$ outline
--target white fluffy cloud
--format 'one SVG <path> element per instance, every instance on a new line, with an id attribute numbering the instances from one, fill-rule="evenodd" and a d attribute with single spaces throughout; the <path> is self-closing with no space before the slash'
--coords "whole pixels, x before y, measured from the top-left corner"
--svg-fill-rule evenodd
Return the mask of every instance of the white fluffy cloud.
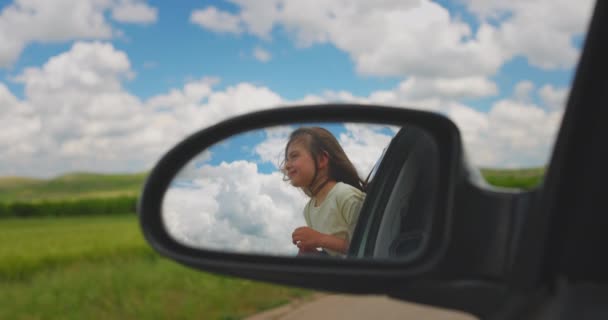
<path id="1" fill-rule="evenodd" d="M 117 32 L 106 19 L 105 12 L 112 9 L 114 19 L 121 22 L 140 23 L 148 23 L 156 21 L 156 10 L 142 1 L 82 0 L 58 0 L 54 1 L 38 0 L 16 0 L 15 2 L 3 8 L 0 17 L 0 67 L 10 66 L 18 58 L 25 46 L 32 42 L 61 42 L 79 39 L 109 39 Z"/>
<path id="2" fill-rule="evenodd" d="M 118 92 L 121 88 L 121 80 L 132 76 L 129 59 L 125 53 L 114 49 L 111 44 L 98 42 L 87 43 L 77 42 L 72 46 L 71 50 L 52 58 L 41 68 L 30 67 L 26 69 L 15 79 L 25 85 L 25 90 L 29 100 L 42 101 L 48 101 L 48 99 L 64 99 L 57 95 L 57 91 L 69 91 L 71 96 L 81 93 L 86 96 L 94 92 Z"/>
<path id="3" fill-rule="evenodd" d="M 350 100 L 354 101 L 393 104 L 396 104 L 434 111 L 438 111 L 441 106 L 451 102 L 463 99 L 473 99 L 496 95 L 498 91 L 496 84 L 484 77 L 441 78 L 443 77 L 430 78 L 420 77 L 411 77 L 401 82 L 397 87 L 390 90 L 381 90 L 372 92 L 369 97 L 364 98 L 358 97 L 354 97 L 348 93 L 329 93 L 339 100 Z"/>
<path id="4" fill-rule="evenodd" d="M 495 0 L 489 4 L 475 0 L 468 1 L 468 9 L 479 16 L 480 25 L 476 30 L 438 4 L 427 0 L 417 1 L 333 1 L 307 2 L 287 0 L 275 0 L 257 1 L 233 0 L 238 7 L 237 13 L 224 12 L 212 6 L 192 13 L 203 18 L 199 23 L 202 27 L 215 31 L 238 33 L 247 32 L 264 39 L 271 38 L 273 28 L 282 28 L 290 34 L 297 45 L 305 47 L 320 43 L 329 43 L 349 54 L 359 72 L 366 75 L 433 77 L 485 77 L 495 74 L 505 62 L 518 55 L 525 56 L 531 64 L 548 69 L 572 67 L 579 53 L 573 43 L 573 38 L 583 33 L 592 2 L 587 0 L 580 3 L 564 0 L 556 2 L 545 0 L 500 2 Z"/>
<path id="5" fill-rule="evenodd" d="M 256 47 L 253 51 L 253 56 L 259 61 L 263 62 L 267 62 L 271 60 L 272 56 L 269 51 L 262 49 L 264 48 Z"/>
<path id="6" fill-rule="evenodd" d="M 38 139 L 37 134 L 40 130 L 41 120 L 35 113 L 32 107 L 19 101 L 8 89 L 4 84 L 0 83 L 0 126 L 2 129 L 2 134 L 0 134 L 0 145 L 2 148 L 0 151 L 0 159 L 5 158 L 31 157 L 36 152 L 36 148 L 33 144 L 24 142 L 34 141 L 34 139 Z M 21 141 L 21 143 L 14 143 L 17 141 Z"/>
<path id="7" fill-rule="evenodd" d="M 544 108 L 531 102 L 534 87 L 529 81 L 521 81 L 516 87 L 512 98 L 507 98 L 495 102 L 487 114 L 459 104 L 450 105 L 442 111 L 455 121 L 461 132 L 468 151 L 474 164 L 484 167 L 515 167 L 542 166 L 548 162 L 551 151 L 563 114 L 563 108 Z M 535 92 L 542 96 L 543 89 Z M 559 91 L 567 92 L 566 88 Z"/>
<path id="8" fill-rule="evenodd" d="M 273 128 L 265 130 L 267 139 L 254 147 L 254 151 L 260 158 L 262 162 L 267 162 L 272 164 L 278 168 L 285 157 L 284 152 L 290 133 L 296 128 L 289 126 L 281 126 Z"/>
<path id="9" fill-rule="evenodd" d="M 531 98 L 530 96 L 535 87 L 533 82 L 527 80 L 523 80 L 516 84 L 514 91 L 514 96 L 517 100 L 522 101 L 527 101 Z"/>
<path id="10" fill-rule="evenodd" d="M 545 85 L 540 89 L 539 94 L 544 104 L 548 107 L 554 110 L 560 109 L 565 107 L 566 100 L 568 92 L 567 88 L 556 88 L 551 85 Z"/>
<path id="11" fill-rule="evenodd" d="M 112 10 L 112 16 L 116 21 L 128 23 L 141 23 L 146 24 L 155 22 L 157 18 L 158 9 L 151 7 L 142 1 L 132 0 L 121 0 Z"/>
<path id="12" fill-rule="evenodd" d="M 463 141 L 471 159 L 475 165 L 485 167 L 518 167 L 541 166 L 546 164 L 563 114 L 563 100 L 569 88 L 556 88 L 547 85 L 538 90 L 528 81 L 522 81 L 516 85 L 512 96 L 494 102 L 487 112 L 477 110 L 437 92 L 430 91 L 427 96 L 418 95 L 418 92 L 408 90 L 413 87 L 407 79 L 392 90 L 383 90 L 370 93 L 368 97 L 358 97 L 344 92 L 338 93 L 330 92 L 320 96 L 312 96 L 305 98 L 313 102 L 338 100 L 365 103 L 376 103 L 424 110 L 441 113 L 452 119 L 457 125 L 463 137 Z M 537 94 L 544 102 L 544 106 L 532 102 Z"/>
<path id="13" fill-rule="evenodd" d="M 193 11 L 190 17 L 190 22 L 201 26 L 202 27 L 212 30 L 216 32 L 235 33 L 237 34 L 242 32 L 242 30 L 239 17 L 236 16 L 229 13 L 220 11 L 213 7 L 208 7 L 205 9 Z"/>
<path id="14" fill-rule="evenodd" d="M 145 123 L 140 102 L 138 98 L 122 90 L 121 80 L 132 76 L 129 61 L 125 54 L 114 49 L 110 44 L 96 43 L 76 43 L 71 50 L 53 58 L 40 68 L 28 68 L 15 78 L 25 87 L 25 101 L 19 101 L 20 110 L 30 110 L 27 119 L 29 128 L 35 128 L 35 136 L 26 135 L 17 140 L 34 152 L 22 154 L 0 152 L 2 171 L 17 173 L 22 172 L 35 175 L 49 175 L 73 167 L 79 167 L 97 171 L 106 171 L 112 168 L 120 161 L 120 155 L 137 150 L 138 145 L 133 141 L 128 142 L 121 138 L 144 127 Z M 141 165 L 134 153 L 132 166 Z M 0 118 L 4 120 L 7 115 L 1 114 Z M 123 164 L 124 168 L 129 168 L 129 164 Z M 4 143 L 1 150 L 6 150 Z"/>
<path id="15" fill-rule="evenodd" d="M 295 255 L 298 249 L 291 243 L 291 235 L 294 229 L 305 224 L 302 214 L 303 208 L 307 200 L 302 192 L 283 181 L 280 173 L 263 174 L 259 172 L 255 163 L 244 161 L 235 161 L 228 163 L 224 162 L 217 166 L 204 166 L 199 169 L 200 178 L 185 186 L 170 188 L 163 201 L 163 219 L 167 224 L 169 232 L 177 239 L 192 246 L 218 250 L 225 250 L 246 253 L 286 254 Z"/>
<path id="16" fill-rule="evenodd" d="M 477 14 L 481 21 L 500 21 L 496 35 L 500 42 L 503 50 L 513 55 L 521 54 L 528 58 L 529 62 L 535 66 L 547 69 L 562 68 L 568 68 L 573 66 L 578 56 L 578 52 L 573 42 L 573 37 L 585 33 L 594 1 L 588 0 L 575 2 L 567 0 L 506 1 L 466 0 L 469 10 Z"/>
<path id="17" fill-rule="evenodd" d="M 501 64 L 503 58 L 495 44 L 491 43 L 491 30 L 485 24 L 476 36 L 467 24 L 452 18 L 446 9 L 435 3 L 428 1 L 358 1 L 325 1 L 312 3 L 297 1 L 234 1 L 241 9 L 236 14 L 220 11 L 212 6 L 192 14 L 209 16 L 208 21 L 214 21 L 200 25 L 214 31 L 229 31 L 218 30 L 219 26 L 230 26 L 230 31 L 236 33 L 245 31 L 265 39 L 270 38 L 274 27 L 284 28 L 292 35 L 297 45 L 304 47 L 319 43 L 331 43 L 351 56 L 359 72 L 371 75 L 406 75 L 433 76 L 439 74 L 456 77 L 492 74 Z"/>
<path id="18" fill-rule="evenodd" d="M 356 96 L 349 92 L 326 92 L 320 95 L 308 95 L 297 101 L 287 101 L 269 88 L 242 83 L 216 89 L 219 79 L 207 78 L 190 81 L 183 86 L 152 97 L 144 101 L 125 90 L 122 83 L 134 77 L 129 59 L 124 52 L 115 49 L 111 44 L 98 42 L 76 42 L 70 50 L 50 59 L 41 67 L 27 69 L 14 78 L 24 85 L 25 96 L 21 101 L 4 86 L 0 86 L 1 122 L 5 132 L 0 139 L 0 172 L 4 175 L 23 175 L 48 176 L 75 170 L 106 172 L 148 170 L 161 154 L 188 134 L 234 115 L 285 104 L 312 103 L 339 101 L 386 104 L 434 111 L 448 115 L 458 124 L 473 161 L 481 166 L 518 166 L 541 165 L 545 163 L 561 118 L 563 102 L 568 89 L 545 85 L 538 89 L 526 81 L 518 84 L 512 97 L 495 102 L 488 112 L 478 111 L 461 103 L 454 102 L 457 97 L 475 96 L 474 92 L 491 92 L 493 87 L 479 78 L 473 78 L 467 83 L 478 84 L 480 89 L 472 89 L 475 85 L 463 86 L 450 81 L 407 79 L 393 89 L 374 92 L 365 97 Z M 284 143 L 275 143 L 265 148 L 259 145 L 257 151 L 267 161 L 276 162 L 277 147 Z M 365 131 L 341 141 L 347 150 L 358 145 L 351 139 L 368 137 Z M 373 156 L 364 163 L 355 163 L 361 167 L 371 166 Z M 536 94 L 544 102 L 542 106 L 534 104 Z M 362 153 L 353 162 L 367 159 Z"/>
<path id="19" fill-rule="evenodd" d="M 399 94 L 408 99 L 413 100 L 422 99 L 430 97 L 437 97 L 443 99 L 449 99 L 456 100 L 468 98 L 478 98 L 497 94 L 498 90 L 495 84 L 486 78 L 480 77 L 444 78 L 422 78 L 412 77 L 400 83 L 399 90 Z"/>
<path id="20" fill-rule="evenodd" d="M 25 96 L 23 100 L 16 98 L 4 85 L 0 86 L 1 113 L 0 123 L 6 124 L 0 143 L 0 171 L 2 175 L 13 174 L 48 176 L 68 171 L 81 170 L 101 172 L 147 170 L 161 154 L 188 134 L 231 116 L 280 104 L 282 100 L 280 96 L 266 88 L 243 83 L 220 90 L 213 90 L 218 79 L 206 78 L 190 82 L 180 89 L 174 89 L 144 101 L 126 91 L 121 83 L 134 76 L 129 59 L 124 52 L 115 49 L 111 44 L 96 42 L 76 42 L 70 50 L 52 58 L 40 68 L 28 68 L 15 78 L 24 85 Z M 14 141 L 20 141 L 19 146 L 15 145 Z"/>
<path id="21" fill-rule="evenodd" d="M 362 179 L 366 178 L 376 163 L 380 158 L 384 150 L 388 145 L 393 135 L 381 132 L 382 129 L 386 129 L 386 126 L 351 124 L 345 125 L 347 131 L 338 137 L 340 143 Z"/>

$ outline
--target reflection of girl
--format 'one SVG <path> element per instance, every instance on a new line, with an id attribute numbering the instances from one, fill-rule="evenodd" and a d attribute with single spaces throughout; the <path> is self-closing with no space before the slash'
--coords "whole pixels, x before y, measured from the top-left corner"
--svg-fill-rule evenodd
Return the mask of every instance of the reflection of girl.
<path id="1" fill-rule="evenodd" d="M 304 216 L 308 226 L 295 229 L 292 235 L 292 241 L 299 249 L 299 255 L 319 253 L 316 248 L 322 248 L 324 252 L 332 256 L 343 255 L 347 252 L 352 233 L 357 221 L 360 208 L 364 198 L 364 183 L 359 177 L 355 169 L 337 140 L 328 130 L 318 127 L 304 127 L 292 132 L 285 149 L 285 162 L 282 168 L 293 186 L 301 188 L 310 198 L 304 210 Z"/>

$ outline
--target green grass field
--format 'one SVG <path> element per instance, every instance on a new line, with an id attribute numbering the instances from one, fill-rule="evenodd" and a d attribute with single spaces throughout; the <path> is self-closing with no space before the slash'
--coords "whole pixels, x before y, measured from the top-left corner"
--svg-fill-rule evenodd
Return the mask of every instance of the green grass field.
<path id="1" fill-rule="evenodd" d="M 304 290 L 203 273 L 182 266 L 161 257 L 152 251 L 143 240 L 135 217 L 131 215 L 118 216 L 5 219 L 0 222 L 0 319 L 237 319 L 287 302 L 296 297 L 306 296 L 309 292 Z"/>
<path id="2" fill-rule="evenodd" d="M 0 220 L 0 319 L 237 319 L 287 302 L 297 297 L 307 297 L 310 291 L 203 273 L 182 266 L 161 257 L 150 249 L 141 234 L 134 214 L 121 215 L 35 218 L 7 218 Z M 125 175 L 70 174 L 48 180 L 10 177 L 0 179 L 0 202 L 56 200 L 138 195 L 146 174 Z M 498 186 L 530 189 L 541 181 L 544 169 L 512 170 L 483 169 L 482 173 L 490 183 Z"/>
<path id="3" fill-rule="evenodd" d="M 481 169 L 482 174 L 489 184 L 497 186 L 514 188 L 529 189 L 536 187 L 541 183 L 545 173 L 545 168 L 531 168 L 527 169 Z"/>
<path id="4" fill-rule="evenodd" d="M 105 174 L 83 173 L 73 173 L 50 179 L 38 179 L 18 177 L 4 177 L 0 178 L 0 201 L 4 202 L 17 201 L 27 201 L 88 198 L 101 197 L 130 196 L 134 196 L 138 195 L 147 175 L 146 173 L 134 174 Z"/>
<path id="5" fill-rule="evenodd" d="M 137 196 L 140 192 L 146 177 L 147 173 L 133 174 L 109 174 L 73 173 L 50 179 L 37 179 L 18 177 L 0 177 L 0 202 L 23 201 L 56 200 L 104 197 L 127 196 Z M 533 168 L 531 169 L 517 169 L 513 170 L 497 169 L 482 169 L 482 174 L 490 184 L 499 186 L 523 188 L 527 189 L 536 186 L 544 176 L 544 168 Z"/>

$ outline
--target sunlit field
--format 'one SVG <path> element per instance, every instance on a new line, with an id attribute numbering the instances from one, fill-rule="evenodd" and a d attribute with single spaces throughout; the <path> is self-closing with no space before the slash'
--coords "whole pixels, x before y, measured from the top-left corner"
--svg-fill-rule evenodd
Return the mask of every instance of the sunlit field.
<path id="1" fill-rule="evenodd" d="M 288 302 L 294 299 L 310 296 L 311 291 L 216 275 L 196 271 L 159 256 L 147 245 L 142 235 L 134 212 L 118 212 L 108 215 L 86 215 L 15 218 L 7 216 L 0 219 L 0 319 L 225 319 L 238 319 Z M 0 178 L 0 202 L 7 204 L 14 202 L 42 204 L 46 201 L 57 201 L 114 197 L 119 195 L 136 196 L 145 178 L 145 174 L 127 175 L 72 174 L 49 180 L 18 178 Z M 532 188 L 540 182 L 544 173 L 543 169 L 522 170 L 482 170 L 489 183 L 503 187 Z"/>
<path id="2" fill-rule="evenodd" d="M 148 247 L 140 233 L 135 216 L 126 214 L 117 216 L 10 219 L 0 220 L 0 319 L 221 319 L 237 319 L 287 302 L 294 298 L 306 295 L 308 291 L 204 273 L 192 270 L 160 257 Z"/>
<path id="3" fill-rule="evenodd" d="M 531 189 L 536 187 L 541 183 L 545 173 L 545 168 L 532 168 L 528 169 L 514 169 L 510 170 L 500 169 L 482 169 L 482 174 L 489 184 L 504 187 L 524 189 Z"/>
<path id="4" fill-rule="evenodd" d="M 0 177 L 0 201 L 34 201 L 60 199 L 71 199 L 101 197 L 130 196 L 134 196 L 138 195 L 146 177 L 147 173 L 135 174 L 110 174 L 74 173 L 64 175 L 51 179 L 39 179 L 19 177 Z"/>

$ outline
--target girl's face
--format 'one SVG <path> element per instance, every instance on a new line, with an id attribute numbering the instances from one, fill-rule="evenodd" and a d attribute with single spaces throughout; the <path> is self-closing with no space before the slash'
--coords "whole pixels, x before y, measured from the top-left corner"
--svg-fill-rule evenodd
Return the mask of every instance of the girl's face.
<path id="1" fill-rule="evenodd" d="M 315 163 L 311 154 L 302 141 L 298 141 L 296 140 L 289 144 L 285 164 L 285 169 L 288 177 L 292 185 L 296 187 L 309 187 L 311 184 L 315 174 Z"/>

